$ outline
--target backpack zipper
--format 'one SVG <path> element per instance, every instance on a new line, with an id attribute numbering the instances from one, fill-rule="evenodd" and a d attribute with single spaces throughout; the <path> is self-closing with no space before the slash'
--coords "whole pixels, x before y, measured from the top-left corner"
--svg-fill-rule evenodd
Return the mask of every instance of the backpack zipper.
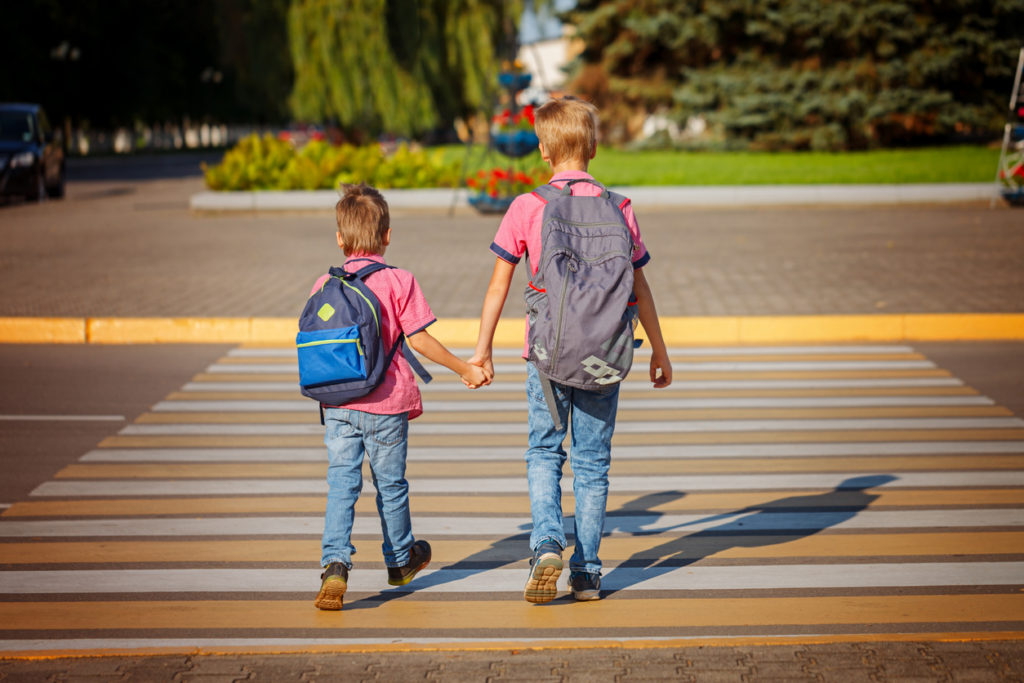
<path id="1" fill-rule="evenodd" d="M 556 329 L 556 337 L 551 361 L 550 370 L 553 374 L 557 366 L 557 361 L 560 354 L 560 343 L 565 299 L 568 288 L 563 280 L 563 286 L 560 298 L 560 303 Z M 576 273 L 578 272 L 573 262 L 570 260 L 567 267 L 571 272 Z"/>

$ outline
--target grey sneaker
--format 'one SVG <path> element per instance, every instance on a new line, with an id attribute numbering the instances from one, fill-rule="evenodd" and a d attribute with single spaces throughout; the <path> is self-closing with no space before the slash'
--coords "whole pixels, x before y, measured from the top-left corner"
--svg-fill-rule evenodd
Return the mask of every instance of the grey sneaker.
<path id="1" fill-rule="evenodd" d="M 575 600 L 580 601 L 600 600 L 600 575 L 583 572 L 575 572 L 570 575 L 569 585 Z"/>
<path id="2" fill-rule="evenodd" d="M 329 564 L 321 576 L 322 584 L 314 604 L 318 609 L 335 611 L 343 609 L 343 596 L 347 589 L 347 580 L 349 576 L 349 569 L 343 564 L 339 562 L 334 562 Z"/>
<path id="3" fill-rule="evenodd" d="M 535 551 L 531 564 L 530 575 L 525 588 L 524 597 L 527 602 L 540 604 L 552 601 L 557 595 L 557 581 L 563 569 L 563 562 L 561 558 L 562 549 L 557 542 L 549 539 L 541 543 Z"/>

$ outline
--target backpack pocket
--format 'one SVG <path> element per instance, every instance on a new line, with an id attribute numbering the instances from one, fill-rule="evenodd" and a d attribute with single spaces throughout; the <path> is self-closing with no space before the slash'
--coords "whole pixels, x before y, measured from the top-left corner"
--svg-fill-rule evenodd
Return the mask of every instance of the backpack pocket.
<path id="1" fill-rule="evenodd" d="M 344 328 L 309 331 L 299 331 L 296 340 L 299 364 L 300 386 L 311 387 L 367 379 L 364 353 L 360 339 L 358 326 Z"/>

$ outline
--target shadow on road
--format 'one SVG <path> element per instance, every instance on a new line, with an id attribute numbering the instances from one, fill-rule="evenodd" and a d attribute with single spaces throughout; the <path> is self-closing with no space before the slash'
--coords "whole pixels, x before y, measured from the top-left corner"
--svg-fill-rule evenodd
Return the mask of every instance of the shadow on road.
<path id="1" fill-rule="evenodd" d="M 672 538 L 659 545 L 636 552 L 604 575 L 602 596 L 612 595 L 625 586 L 647 581 L 646 571 L 653 578 L 735 548 L 754 548 L 786 543 L 805 538 L 848 521 L 869 507 L 879 496 L 866 490 L 893 482 L 898 478 L 891 475 L 866 475 L 847 479 L 828 492 L 781 498 L 770 502 L 671 526 L 659 526 L 658 522 L 669 516 L 654 509 L 684 497 L 686 492 L 672 491 L 649 493 L 629 502 L 606 518 L 605 535 L 616 533 L 643 536 L 700 529 L 693 533 Z M 438 571 L 416 580 L 415 584 L 396 591 L 389 591 L 352 603 L 354 608 L 370 608 L 416 591 L 457 581 L 469 574 L 480 573 L 514 564 L 529 557 L 529 525 L 523 525 L 522 534 L 492 542 L 490 546 Z M 571 553 L 571 547 L 566 549 L 566 561 Z M 563 596 L 561 600 L 572 600 L 571 596 Z"/>
<path id="2" fill-rule="evenodd" d="M 638 568 L 660 575 L 670 568 L 681 568 L 734 548 L 749 548 L 769 546 L 805 538 L 852 519 L 879 497 L 866 490 L 895 481 L 896 477 L 889 475 L 870 475 L 847 479 L 832 491 L 804 496 L 792 496 L 728 513 L 709 517 L 695 522 L 660 528 L 651 528 L 648 515 L 665 516 L 648 509 L 640 509 L 645 524 L 640 528 L 627 517 L 608 517 L 615 522 L 606 532 L 630 533 L 635 535 L 684 530 L 688 527 L 702 526 L 720 520 L 721 524 L 684 536 L 674 538 L 660 545 L 636 553 L 607 573 L 601 582 L 609 587 L 619 584 L 615 574 L 628 569 L 634 584 L 646 578 L 636 579 Z M 611 595 L 620 589 L 601 590 L 603 595 Z"/>

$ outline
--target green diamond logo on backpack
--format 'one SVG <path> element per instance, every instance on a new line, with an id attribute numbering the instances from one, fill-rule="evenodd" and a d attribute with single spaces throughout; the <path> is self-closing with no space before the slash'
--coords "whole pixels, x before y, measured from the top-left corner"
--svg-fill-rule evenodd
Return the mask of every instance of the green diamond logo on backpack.
<path id="1" fill-rule="evenodd" d="M 329 303 L 325 303 L 319 310 L 317 314 L 319 318 L 320 318 L 325 322 L 331 318 L 335 312 L 335 308 L 330 305 Z"/>

